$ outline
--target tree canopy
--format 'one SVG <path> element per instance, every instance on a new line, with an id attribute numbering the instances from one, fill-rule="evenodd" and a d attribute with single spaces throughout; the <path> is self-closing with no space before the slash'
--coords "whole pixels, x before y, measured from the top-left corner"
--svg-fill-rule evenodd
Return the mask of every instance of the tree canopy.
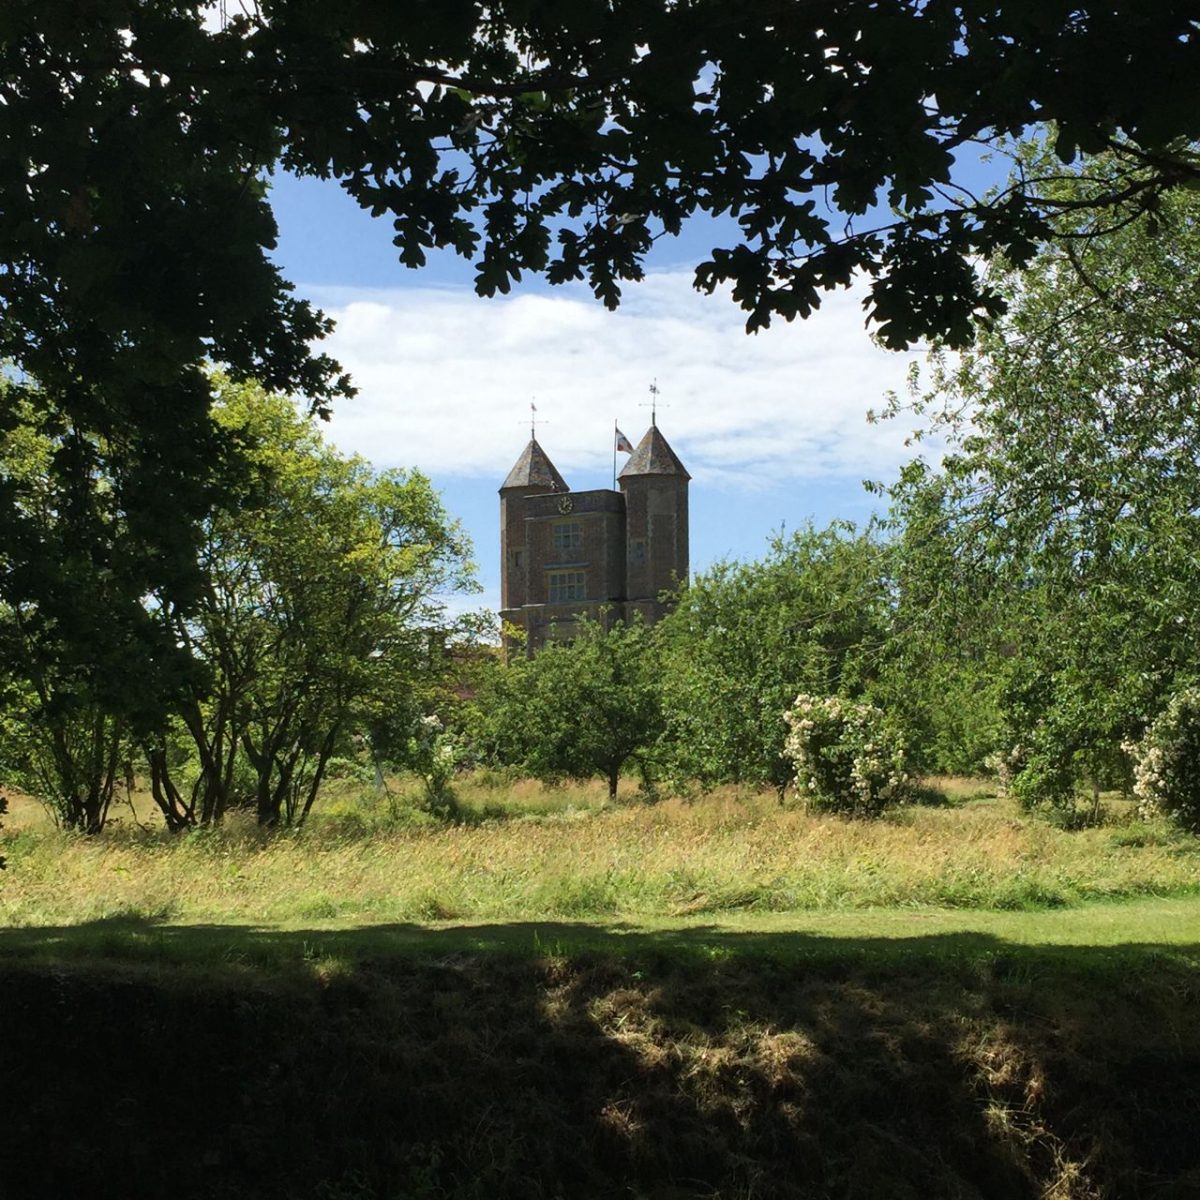
<path id="1" fill-rule="evenodd" d="M 945 663 L 953 643 L 965 662 L 986 652 L 1010 746 L 1020 745 L 1045 794 L 1068 794 L 1076 774 L 1101 772 L 1120 758 L 1122 742 L 1138 737 L 1175 687 L 1200 673 L 1200 637 L 1194 601 L 1194 576 L 1200 556 L 1200 326 L 1197 321 L 1200 208 L 1194 192 L 1180 190 L 1151 214 L 1132 214 L 1101 243 L 1084 236 L 1049 246 L 1028 271 L 997 260 L 990 279 L 1010 307 L 962 357 L 935 357 L 929 393 L 919 401 L 952 443 L 941 474 L 916 463 L 898 489 L 908 551 L 907 607 L 920 641 L 933 622 L 943 633 L 925 647 Z M 1087 181 L 1061 180 L 1049 185 L 1060 200 L 1086 199 Z M 1045 151 L 1028 146 L 1021 155 L 1031 172 L 1044 168 Z M 1119 176 L 1121 161 L 1101 157 L 1092 174 Z M 1073 219 L 1078 233 L 1088 230 L 1082 208 Z"/>
<path id="2" fill-rule="evenodd" d="M 623 282 L 640 278 L 650 246 L 696 214 L 733 218 L 738 232 L 696 267 L 698 287 L 729 284 L 752 329 L 812 312 L 824 291 L 869 276 L 868 313 L 889 346 L 932 335 L 960 344 L 970 336 L 972 316 L 999 312 L 1003 297 L 974 264 L 999 250 L 1017 264 L 1079 208 L 1152 210 L 1171 189 L 1199 178 L 1200 36 L 1191 0 L 969 0 L 872 4 L 833 0 L 502 0 L 383 5 L 364 0 L 258 0 L 220 24 L 207 0 L 8 0 L 0 9 L 0 358 L 11 375 L 0 431 L 7 438 L 33 403 L 57 448 L 46 467 L 61 553 L 45 554 L 22 482 L 0 474 L 0 601 L 44 615 L 74 657 L 88 660 L 96 620 L 131 649 L 143 635 L 140 596 L 165 589 L 184 605 L 197 595 L 200 522 L 237 483 L 237 439 L 212 419 L 207 363 L 325 408 L 352 387 L 335 362 L 315 349 L 330 323 L 293 292 L 270 257 L 277 233 L 268 199 L 271 170 L 336 179 L 363 207 L 392 221 L 399 260 L 416 268 L 439 246 L 472 258 L 480 294 L 504 292 L 527 271 L 557 282 L 582 279 L 611 307 Z M 1118 147 L 1123 169 L 1086 197 L 1064 201 L 1027 180 L 982 200 L 956 187 L 956 154 L 982 140 L 1053 122 L 1060 160 Z"/>
<path id="3" fill-rule="evenodd" d="M 35 297 L 37 281 L 57 280 L 64 298 L 96 306 L 99 326 L 136 333 L 151 313 L 177 333 L 176 353 L 207 337 L 213 355 L 240 368 L 255 363 L 267 386 L 304 385 L 321 397 L 336 389 L 325 361 L 309 359 L 303 343 L 320 332 L 319 319 L 294 299 L 263 256 L 275 233 L 257 178 L 271 167 L 335 178 L 367 209 L 393 219 L 401 261 L 419 267 L 432 246 L 475 257 L 481 293 L 504 291 L 527 270 L 557 281 L 583 277 L 606 303 L 616 304 L 621 280 L 636 279 L 651 241 L 698 212 L 736 217 L 742 236 L 697 267 L 702 287 L 730 280 L 755 329 L 773 316 L 807 315 L 822 289 L 844 284 L 858 268 L 875 277 L 869 306 L 890 345 L 937 333 L 964 339 L 969 315 L 996 303 L 968 260 L 1000 248 L 1024 258 L 1062 210 L 1038 189 L 1016 187 L 989 201 L 954 191 L 956 150 L 969 143 L 1054 122 L 1062 160 L 1120 145 L 1141 172 L 1096 201 L 1154 196 L 1200 171 L 1186 140 L 1200 135 L 1200 59 L 1195 8 L 1184 0 L 1095 4 L 1050 0 L 906 0 L 891 4 L 766 0 L 744 5 L 666 0 L 450 0 L 418 6 L 261 0 L 214 29 L 200 0 L 110 0 L 86 6 L 13 0 L 0 22 L 5 156 L 3 254 L 28 270 L 6 278 L 4 302 L 27 331 L 50 332 Z"/>
<path id="4" fill-rule="evenodd" d="M 575 623 L 571 641 L 552 638 L 532 657 L 518 656 L 486 677 L 478 702 L 476 738 L 497 761 L 519 765 L 540 779 L 605 777 L 610 798 L 616 798 L 621 768 L 631 759 L 638 761 L 647 780 L 647 757 L 663 728 L 654 632 L 641 622 L 604 624 L 583 618 Z"/>
<path id="5" fill-rule="evenodd" d="M 725 782 L 769 783 L 782 792 L 795 772 L 783 749 L 787 734 L 785 715 L 799 691 L 859 696 L 870 682 L 888 626 L 886 554 L 879 544 L 847 524 L 820 530 L 809 527 L 772 539 L 768 556 L 757 562 L 721 562 L 696 577 L 680 596 L 678 605 L 656 630 L 662 645 L 661 685 L 665 718 L 664 756 L 675 775 L 709 784 Z"/>
<path id="6" fill-rule="evenodd" d="M 62 824 L 95 832 L 103 828 L 116 788 L 144 763 L 151 793 L 171 830 L 220 821 L 232 804 L 253 805 L 261 825 L 302 824 L 316 797 L 330 759 L 366 737 L 379 742 L 390 729 L 408 730 L 448 687 L 452 664 L 444 643 L 456 624 L 443 612 L 447 596 L 475 588 L 468 544 L 425 477 L 416 472 L 379 471 L 324 444 L 314 419 L 298 412 L 292 400 L 217 378 L 215 416 L 221 430 L 237 436 L 247 458 L 246 494 L 202 521 L 196 597 L 182 605 L 167 586 L 129 600 L 141 619 L 133 629 L 106 640 L 101 625 L 109 596 L 90 592 L 105 574 L 61 542 L 55 494 L 45 488 L 45 465 L 59 447 L 25 404 L 17 436 L 0 446 L 0 464 L 25 487 L 22 506 L 45 547 L 65 557 L 56 567 L 92 620 L 86 632 L 100 644 L 91 665 L 76 653 L 56 614 L 27 605 L 0 606 L 0 774 L 48 802 Z"/>
<path id="7" fill-rule="evenodd" d="M 189 801 L 171 783 L 164 738 L 148 748 L 154 795 L 170 822 L 219 821 L 229 801 L 236 759 L 244 755 L 254 779 L 254 803 L 260 824 L 301 824 L 315 801 L 330 758 L 358 735 L 376 734 L 387 724 L 408 729 L 432 704 L 450 666 L 443 642 L 452 629 L 443 607 L 447 596 L 475 588 L 467 542 L 426 478 L 417 472 L 376 471 L 362 458 L 345 456 L 323 443 L 313 420 L 301 417 L 286 398 L 266 396 L 257 387 L 223 385 L 217 416 L 222 426 L 249 435 L 257 486 L 251 503 L 207 521 L 201 558 L 204 586 L 193 611 L 179 610 L 164 599 L 155 612 L 205 671 L 179 706 L 179 722 L 194 746 L 199 769 Z"/>

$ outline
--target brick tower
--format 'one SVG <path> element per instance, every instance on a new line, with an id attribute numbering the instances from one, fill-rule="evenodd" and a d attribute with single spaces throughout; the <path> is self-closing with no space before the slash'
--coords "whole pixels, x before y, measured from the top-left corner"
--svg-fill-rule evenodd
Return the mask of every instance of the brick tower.
<path id="1" fill-rule="evenodd" d="M 534 437 L 529 442 L 500 489 L 501 549 L 501 618 L 523 631 L 526 651 L 533 654 L 549 638 L 571 638 L 580 616 L 607 623 L 630 619 L 636 611 L 652 624 L 668 611 L 660 596 L 688 579 L 688 473 L 654 423 L 620 474 L 620 488 L 573 492 Z"/>
<path id="2" fill-rule="evenodd" d="M 625 500 L 626 570 L 626 617 L 639 610 L 648 624 L 655 622 L 668 611 L 660 596 L 665 592 L 674 591 L 689 578 L 688 484 L 690 476 L 654 422 L 622 470 L 618 481 Z"/>
<path id="3" fill-rule="evenodd" d="M 570 492 L 569 487 L 535 438 L 531 439 L 500 488 L 501 558 L 501 584 L 502 610 L 517 609 L 529 603 L 529 559 L 525 528 L 526 506 L 521 502 L 529 496 Z"/>

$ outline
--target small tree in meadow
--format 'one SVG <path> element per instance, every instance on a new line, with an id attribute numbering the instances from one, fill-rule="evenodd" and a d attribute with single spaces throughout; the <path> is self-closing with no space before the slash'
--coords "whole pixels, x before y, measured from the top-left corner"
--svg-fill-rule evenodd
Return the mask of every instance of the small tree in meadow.
<path id="1" fill-rule="evenodd" d="M 1140 811 L 1143 818 L 1162 812 L 1191 832 L 1200 833 L 1200 687 L 1190 686 L 1177 691 L 1164 710 L 1149 727 L 1141 743 L 1134 748 L 1134 791 L 1140 802 Z"/>
<path id="2" fill-rule="evenodd" d="M 290 399 L 218 378 L 215 420 L 250 447 L 245 451 L 257 485 L 251 501 L 207 521 L 202 551 L 205 586 L 191 613 L 172 609 L 163 601 L 156 610 L 206 671 L 183 702 L 180 715 L 203 770 L 189 802 L 172 802 L 166 754 L 150 752 L 154 795 L 170 821 L 217 823 L 231 798 L 236 764 L 245 761 L 252 770 L 256 815 L 261 826 L 302 825 L 317 797 L 329 762 L 360 728 L 371 727 L 375 746 L 386 746 L 387 726 L 407 729 L 450 669 L 442 642 L 450 625 L 442 609 L 444 595 L 474 587 L 466 540 L 426 478 L 415 471 L 376 471 L 363 459 L 344 455 L 325 443 L 315 420 L 297 411 Z"/>
<path id="3" fill-rule="evenodd" d="M 520 767 L 539 779 L 552 780 L 564 777 L 584 779 L 599 775 L 607 780 L 609 797 L 615 799 L 621 769 L 632 759 L 647 773 L 647 755 L 661 733 L 663 720 L 652 631 L 639 621 L 606 628 L 593 620 L 579 619 L 571 642 L 550 642 L 531 658 L 516 658 L 497 672 L 480 693 L 480 740 L 489 745 L 495 760 Z"/>
<path id="4" fill-rule="evenodd" d="M 795 769 L 795 783 L 813 809 L 855 817 L 876 817 L 888 806 L 908 799 L 904 742 L 879 708 L 869 704 L 850 701 L 836 696 L 821 697 L 800 693 L 786 717 L 790 731 L 784 748 Z"/>

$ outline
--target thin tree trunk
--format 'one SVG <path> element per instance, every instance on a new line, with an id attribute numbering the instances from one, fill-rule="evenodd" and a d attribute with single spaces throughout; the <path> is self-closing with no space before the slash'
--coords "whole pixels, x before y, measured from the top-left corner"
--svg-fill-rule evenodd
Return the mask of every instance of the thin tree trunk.
<path id="1" fill-rule="evenodd" d="M 224 714 L 218 716 L 215 731 L 210 739 L 199 704 L 193 701 L 182 714 L 182 718 L 196 747 L 201 766 L 200 776 L 193 791 L 193 799 L 189 809 L 194 812 L 196 801 L 200 801 L 200 823 L 205 826 L 219 822 L 224 806 L 222 793 L 224 788 L 224 764 L 220 749 L 223 734 Z"/>
<path id="2" fill-rule="evenodd" d="M 187 804 L 170 776 L 166 760 L 165 746 L 146 746 L 145 751 L 151 774 L 151 793 L 165 820 L 170 832 L 180 832 L 194 825 L 194 805 Z"/>
<path id="3" fill-rule="evenodd" d="M 317 796 L 324 775 L 328 760 L 332 753 L 339 727 L 335 725 L 329 732 L 321 746 L 316 770 L 308 790 L 308 794 L 297 824 L 302 827 Z"/>
<path id="4" fill-rule="evenodd" d="M 261 754 L 254 746 L 248 732 L 242 734 L 242 746 L 256 772 L 256 821 L 260 827 L 271 828 L 279 824 L 280 814 L 281 794 L 272 793 L 271 781 L 273 754 L 265 742 Z"/>
<path id="5" fill-rule="evenodd" d="M 86 833 L 97 834 L 103 831 L 116 782 L 119 761 L 120 727 L 115 723 L 110 737 L 104 737 L 105 717 L 98 714 L 93 725 L 93 754 L 86 798 L 83 803 Z"/>

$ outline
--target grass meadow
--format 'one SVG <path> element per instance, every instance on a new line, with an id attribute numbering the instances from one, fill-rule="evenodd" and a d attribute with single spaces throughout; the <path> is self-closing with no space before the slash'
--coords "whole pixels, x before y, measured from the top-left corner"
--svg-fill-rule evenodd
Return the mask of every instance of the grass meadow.
<path id="1" fill-rule="evenodd" d="M 128 916 L 183 923 L 446 922 L 577 919 L 646 921 L 739 914 L 831 913 L 848 910 L 940 908 L 1020 912 L 1073 907 L 1091 901 L 1200 895 L 1200 840 L 1137 821 L 1129 805 L 1115 798 L 1107 804 L 1107 821 L 1091 829 L 1067 830 L 1021 812 L 978 780 L 938 780 L 946 805 L 909 807 L 877 822 L 816 816 L 767 794 L 726 789 L 693 799 L 642 803 L 634 791 L 621 803 L 606 805 L 601 784 L 546 789 L 530 781 L 494 786 L 467 779 L 459 788 L 462 820 L 450 825 L 423 818 L 394 783 L 389 795 L 337 784 L 306 830 L 267 837 L 236 815 L 224 828 L 177 837 L 141 825 L 133 811 L 102 837 L 90 838 L 56 832 L 39 806 L 15 801 L 6 836 L 11 868 L 0 895 L 0 911 L 8 926 L 66 924 Z"/>
<path id="2" fill-rule="evenodd" d="M 1071 830 L 1020 812 L 982 780 L 933 780 L 943 803 L 910 807 L 874 823 L 815 816 L 772 795 L 732 789 L 648 803 L 632 788 L 608 805 L 602 784 L 554 788 L 482 775 L 459 781 L 457 823 L 428 819 L 399 779 L 384 794 L 345 780 L 333 783 L 304 831 L 265 836 L 236 814 L 223 828 L 174 837 L 159 831 L 139 796 L 102 837 L 62 834 L 34 802 L 15 796 L 1 838 L 10 865 L 0 878 L 0 1119 L 6 1136 L 5 1197 L 119 1194 L 131 1200 L 461 1200 L 593 1197 L 656 1200 L 926 1200 L 1168 1200 L 1200 1195 L 1200 840 L 1139 820 L 1120 797 L 1106 797 L 1102 822 Z"/>

